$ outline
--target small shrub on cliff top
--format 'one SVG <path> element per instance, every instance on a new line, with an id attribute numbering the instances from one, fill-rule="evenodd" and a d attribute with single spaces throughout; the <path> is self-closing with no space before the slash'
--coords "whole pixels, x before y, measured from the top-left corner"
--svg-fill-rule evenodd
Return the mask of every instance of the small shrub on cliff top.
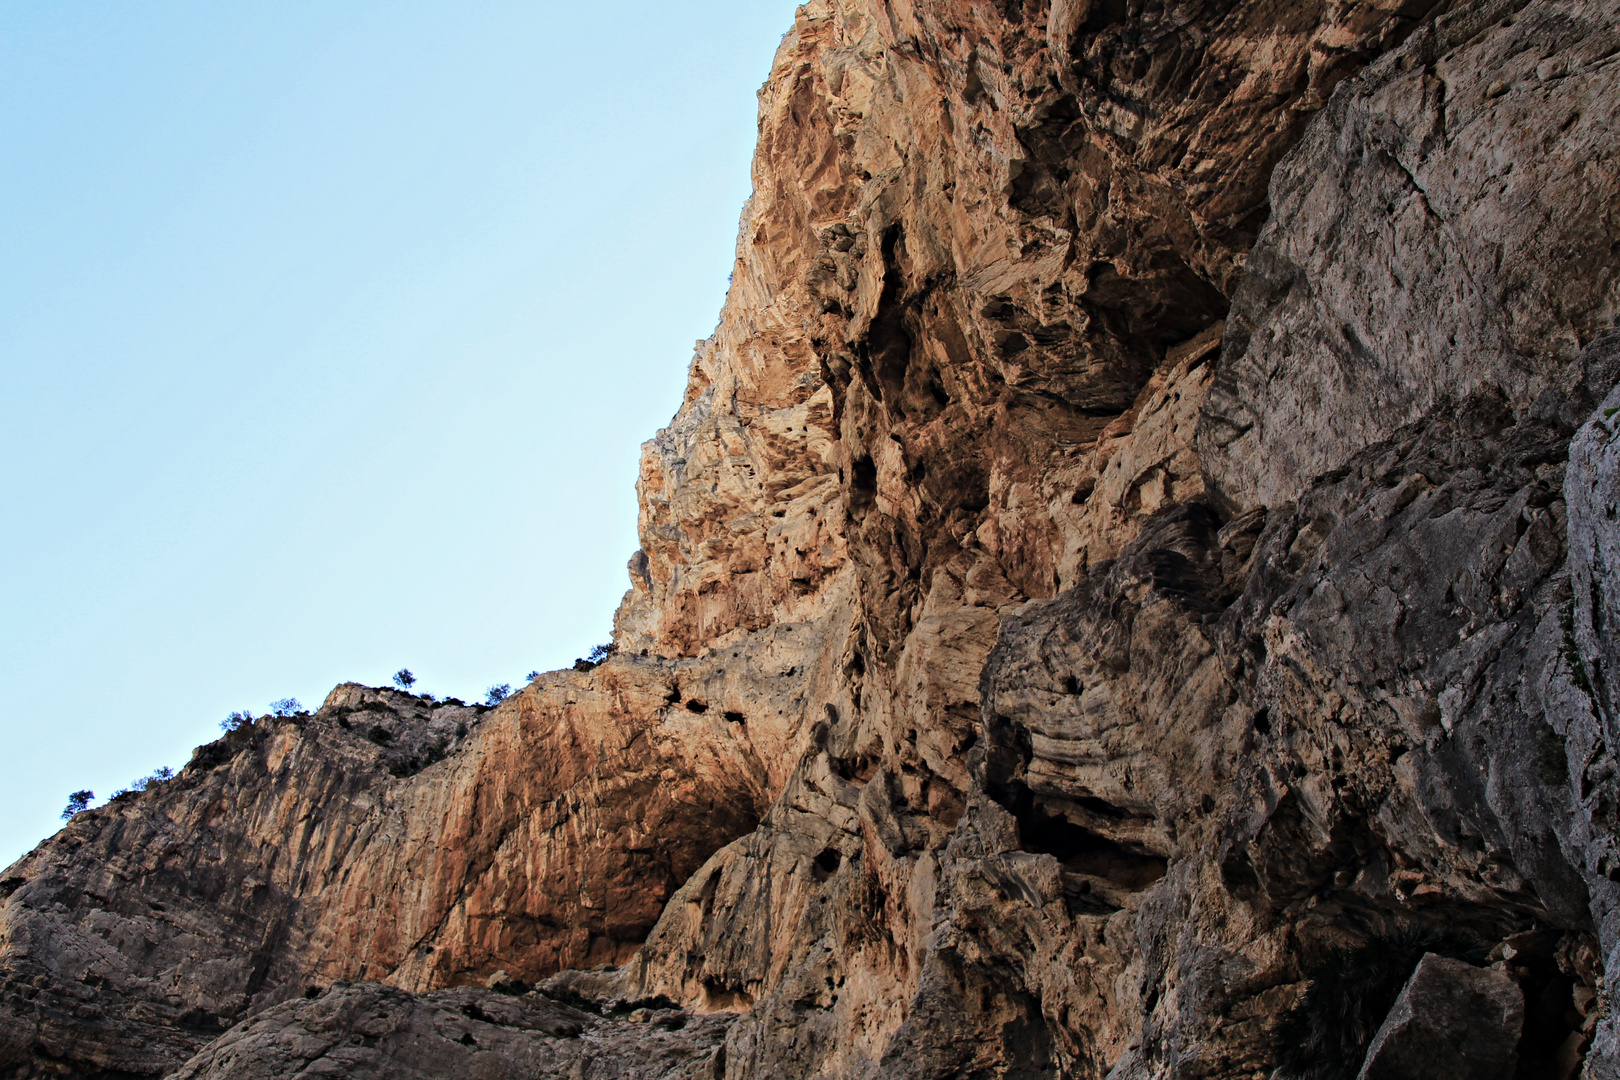
<path id="1" fill-rule="evenodd" d="M 86 809 L 90 801 L 94 799 L 94 792 L 88 789 L 84 789 L 70 793 L 68 802 L 61 815 L 62 820 L 68 820 L 78 813 Z"/>
<path id="2" fill-rule="evenodd" d="M 149 775 L 133 781 L 129 786 L 115 791 L 110 798 L 116 800 L 123 796 L 147 790 L 155 785 L 174 778 L 174 769 L 165 766 L 159 768 Z"/>
<path id="3" fill-rule="evenodd" d="M 488 706 L 495 706 L 511 694 L 511 685 L 503 683 L 489 687 L 486 691 L 485 701 Z"/>
<path id="4" fill-rule="evenodd" d="M 230 734 L 253 724 L 253 717 L 250 712 L 244 710 L 231 712 L 221 724 L 221 730 Z"/>
<path id="5" fill-rule="evenodd" d="M 303 705 L 295 697 L 286 697 L 269 703 L 272 715 L 279 717 L 288 717 L 303 711 Z"/>
<path id="6" fill-rule="evenodd" d="M 407 690 L 416 682 L 416 678 L 408 668 L 402 668 L 393 675 L 392 680 L 396 686 L 403 690 Z"/>

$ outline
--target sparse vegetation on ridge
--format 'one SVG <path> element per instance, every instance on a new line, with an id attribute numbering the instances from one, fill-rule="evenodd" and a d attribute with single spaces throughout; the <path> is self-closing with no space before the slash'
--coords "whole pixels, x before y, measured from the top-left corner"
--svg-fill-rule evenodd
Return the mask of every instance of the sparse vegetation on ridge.
<path id="1" fill-rule="evenodd" d="M 123 796 L 145 791 L 155 785 L 172 779 L 175 774 L 172 768 L 165 766 L 157 769 L 149 775 L 137 779 L 128 786 L 115 791 L 109 801 L 118 799 Z"/>

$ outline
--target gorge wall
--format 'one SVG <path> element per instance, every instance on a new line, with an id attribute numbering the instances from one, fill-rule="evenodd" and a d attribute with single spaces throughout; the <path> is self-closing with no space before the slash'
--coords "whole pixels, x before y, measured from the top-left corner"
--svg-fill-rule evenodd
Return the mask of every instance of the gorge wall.
<path id="1" fill-rule="evenodd" d="M 84 814 L 0 876 L 0 1075 L 11 1077 L 573 1076 L 1238 1078 L 1268 1076 L 1299 1038 L 1313 986 L 1359 947 L 1421 939 L 1394 985 L 1445 937 L 1522 1003 L 1500 1076 L 1620 1076 L 1609 976 L 1620 968 L 1620 691 L 1615 670 L 1620 259 L 1620 4 L 1590 0 L 912 0 L 813 0 L 800 9 L 761 92 L 759 144 L 731 290 L 715 336 L 698 346 L 679 413 L 642 451 L 640 537 L 607 662 L 546 675 L 492 710 L 345 684 L 311 715 L 265 718 L 202 749 L 175 779 Z M 1281 1076 L 1356 1076 L 1364 1037 L 1346 1072 L 1285 1059 Z"/>

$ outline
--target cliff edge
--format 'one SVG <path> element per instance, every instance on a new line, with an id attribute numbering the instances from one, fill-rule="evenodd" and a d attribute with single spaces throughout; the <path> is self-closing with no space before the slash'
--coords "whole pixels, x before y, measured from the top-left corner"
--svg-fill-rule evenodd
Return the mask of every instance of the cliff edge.
<path id="1" fill-rule="evenodd" d="M 642 449 L 639 538 L 607 661 L 545 675 L 492 710 L 346 684 L 310 715 L 263 718 L 200 750 L 176 778 L 84 814 L 0 876 L 0 1078 L 359 1076 L 1236 1078 L 1620 1076 L 1620 1041 L 1609 1006 L 1620 959 L 1620 677 L 1612 663 L 1620 597 L 1615 438 L 1620 435 L 1620 6 L 1611 0 L 813 0 L 800 8 L 760 96 L 759 142 L 730 293 L 673 421 Z"/>

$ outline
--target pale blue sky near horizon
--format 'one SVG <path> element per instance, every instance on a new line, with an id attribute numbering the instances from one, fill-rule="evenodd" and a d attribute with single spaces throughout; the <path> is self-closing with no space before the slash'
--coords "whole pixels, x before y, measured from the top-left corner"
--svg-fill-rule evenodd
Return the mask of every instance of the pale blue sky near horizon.
<path id="1" fill-rule="evenodd" d="M 69 791 L 88 787 L 102 797 L 163 765 L 178 769 L 229 713 L 293 695 L 312 707 L 339 681 L 383 682 L 405 665 L 425 690 L 474 700 L 490 685 L 565 665 L 608 637 L 635 541 L 638 448 L 678 407 L 693 343 L 712 332 L 726 288 L 755 136 L 756 94 L 796 5 L 775 0 L 709 0 L 693 5 L 409 2 L 162 3 L 7 4 L 0 12 L 0 497 L 6 510 L 0 553 L 0 867 L 55 830 Z"/>

